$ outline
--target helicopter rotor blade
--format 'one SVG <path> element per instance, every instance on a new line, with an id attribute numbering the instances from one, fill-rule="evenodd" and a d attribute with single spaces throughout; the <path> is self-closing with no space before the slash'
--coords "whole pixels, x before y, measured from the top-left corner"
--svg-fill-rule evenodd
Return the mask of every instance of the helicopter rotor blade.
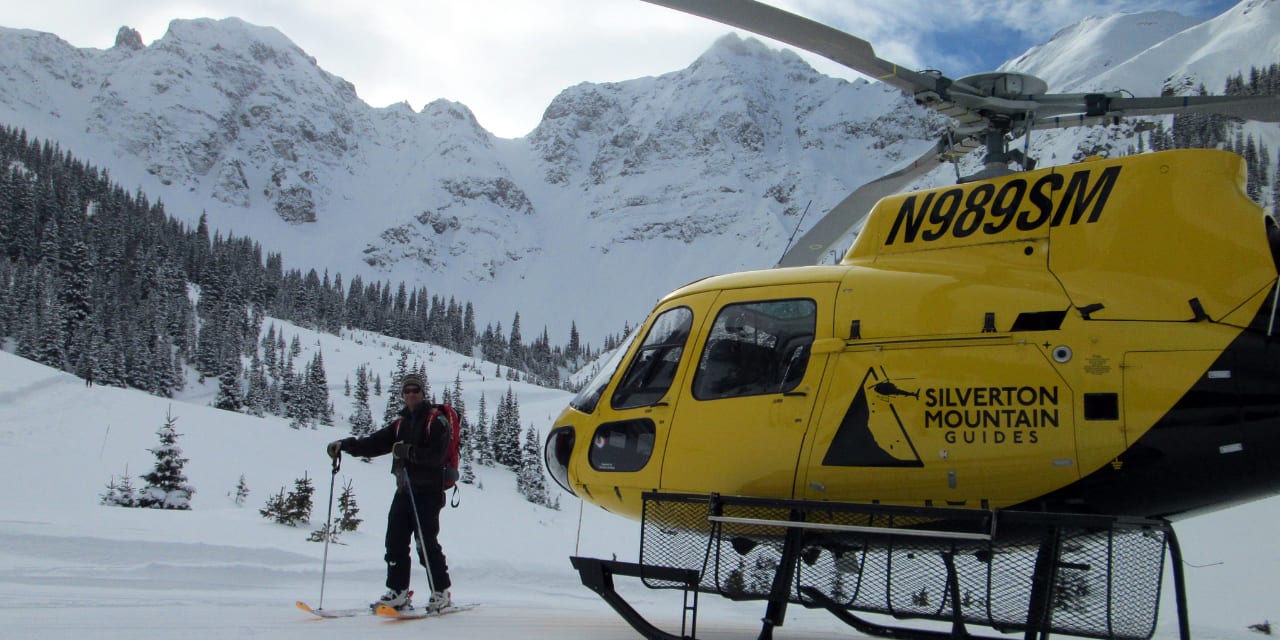
<path id="1" fill-rule="evenodd" d="M 739 28 L 792 45 L 827 58 L 863 74 L 890 84 L 912 96 L 922 92 L 938 92 L 938 77 L 913 71 L 876 56 L 872 45 L 867 41 L 823 24 L 753 0 L 644 0 L 653 4 L 670 8 Z"/>
<path id="2" fill-rule="evenodd" d="M 979 146 L 976 140 L 970 139 L 954 145 L 946 140 L 938 142 L 915 160 L 903 168 L 862 185 L 851 193 L 808 230 L 782 257 L 776 266 L 781 267 L 814 265 L 847 233 L 862 223 L 874 204 L 884 197 L 895 193 L 915 179 L 937 167 L 945 161 L 953 160 Z"/>
<path id="3" fill-rule="evenodd" d="M 1209 112 L 1242 119 L 1263 122 L 1280 122 L 1280 96 L 1274 95 L 1265 96 L 1199 96 L 1140 98 L 1117 98 L 1110 100 L 1109 107 L 1112 112 L 1120 112 L 1125 116 L 1173 114 L 1191 112 Z"/>
<path id="4" fill-rule="evenodd" d="M 1045 96 L 1045 102 L 1053 101 L 1049 107 L 1043 107 L 1031 130 L 1037 130 L 1114 124 L 1118 117 L 1173 115 L 1181 113 L 1211 113 L 1258 122 L 1280 122 L 1280 96 L 1204 96 L 1137 98 L 1111 97 L 1104 103 L 1105 107 L 1088 110 L 1081 107 L 1074 108 L 1068 107 L 1070 96 L 1051 96 Z"/>

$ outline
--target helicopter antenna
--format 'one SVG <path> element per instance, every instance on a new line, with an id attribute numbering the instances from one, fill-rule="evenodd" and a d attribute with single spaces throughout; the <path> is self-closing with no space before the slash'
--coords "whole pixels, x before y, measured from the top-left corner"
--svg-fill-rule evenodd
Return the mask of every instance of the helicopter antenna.
<path id="1" fill-rule="evenodd" d="M 1030 140 L 1032 128 L 1032 124 L 1034 121 L 1034 112 L 1027 110 L 1025 117 L 1026 122 L 1023 136 L 1024 138 L 1024 159 L 1028 162 L 1034 162 L 1030 155 Z M 1024 161 L 1024 168 L 1029 170 L 1033 167 L 1027 165 Z"/>
<path id="2" fill-rule="evenodd" d="M 812 199 L 810 199 L 800 217 L 783 251 L 783 257 L 784 259 L 793 242 L 812 202 Z M 779 261 L 775 266 L 776 267 L 781 264 L 782 258 Z"/>
<path id="3" fill-rule="evenodd" d="M 950 154 L 955 147 L 954 132 L 950 128 L 947 132 L 947 152 Z M 957 156 L 952 163 L 955 171 L 956 182 L 959 183 L 962 178 L 960 171 L 960 160 Z"/>

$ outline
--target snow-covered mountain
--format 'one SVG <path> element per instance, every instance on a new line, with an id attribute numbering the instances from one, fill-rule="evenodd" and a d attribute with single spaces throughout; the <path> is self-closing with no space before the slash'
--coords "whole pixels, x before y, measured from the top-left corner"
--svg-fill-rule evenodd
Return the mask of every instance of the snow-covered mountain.
<path id="1" fill-rule="evenodd" d="M 713 273 L 774 265 L 797 226 L 803 231 L 855 187 L 916 156 L 931 142 L 943 121 L 879 83 L 850 82 L 821 75 L 791 52 L 772 50 L 756 40 L 727 34 L 687 68 L 659 76 L 566 88 L 547 108 L 540 125 L 524 139 L 499 139 L 483 129 L 465 105 L 440 100 L 415 113 L 405 104 L 375 109 L 276 29 L 226 20 L 175 20 L 162 38 L 144 47 L 140 33 L 123 27 L 111 49 L 78 49 L 49 33 L 0 28 L 0 122 L 57 142 L 76 156 L 109 170 L 114 180 L 164 202 L 170 214 L 193 223 L 203 212 L 222 233 L 247 234 L 284 256 L 286 268 L 323 268 L 368 280 L 405 280 L 475 303 L 481 321 L 507 322 L 519 310 L 527 333 L 546 326 L 555 342 L 567 337 L 571 320 L 591 342 L 642 317 L 656 298 L 678 285 Z M 1006 65 L 1043 76 L 1054 90 L 1121 87 L 1146 95 L 1194 79 L 1217 91 L 1225 74 L 1272 63 L 1280 50 L 1280 1 L 1246 0 L 1206 23 L 1163 12 L 1088 19 Z M 1079 139 L 1067 136 L 1041 150 L 1045 162 L 1067 161 Z M 944 167 L 921 183 L 948 181 L 955 169 Z"/>
<path id="2" fill-rule="evenodd" d="M 1157 95 L 1166 90 L 1181 95 L 1194 93 L 1202 83 L 1212 93 L 1221 93 L 1225 77 L 1243 72 L 1247 78 L 1249 66 L 1264 67 L 1275 63 L 1280 56 L 1280 3 L 1273 0 L 1243 0 L 1213 20 L 1201 21 L 1169 12 L 1154 12 L 1087 19 L 1058 33 L 1051 40 L 1002 65 L 1001 69 L 1022 71 L 1044 78 L 1054 92 L 1108 91 L 1125 88 L 1137 95 Z"/>

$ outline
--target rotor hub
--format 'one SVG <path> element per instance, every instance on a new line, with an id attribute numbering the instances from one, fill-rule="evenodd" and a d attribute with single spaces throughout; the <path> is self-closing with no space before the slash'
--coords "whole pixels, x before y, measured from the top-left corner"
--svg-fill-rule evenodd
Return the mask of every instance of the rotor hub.
<path id="1" fill-rule="evenodd" d="M 1030 99 L 1035 96 L 1046 94 L 1049 86 L 1040 78 L 1029 74 L 1013 72 L 989 72 L 964 77 L 957 80 L 955 84 L 974 88 L 978 90 L 982 96 L 1017 100 Z"/>

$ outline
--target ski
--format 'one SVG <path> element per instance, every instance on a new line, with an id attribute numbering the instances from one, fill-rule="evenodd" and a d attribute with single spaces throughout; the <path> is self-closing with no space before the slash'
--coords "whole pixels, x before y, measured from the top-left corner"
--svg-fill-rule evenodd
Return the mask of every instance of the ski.
<path id="1" fill-rule="evenodd" d="M 363 607 L 347 609 L 317 609 L 302 601 L 296 601 L 295 605 L 299 609 L 322 618 L 334 618 L 351 617 L 375 613 L 375 609 L 380 605 L 373 604 Z M 414 592 L 409 590 L 408 597 L 411 598 Z"/>
<path id="2" fill-rule="evenodd" d="M 347 609 L 332 609 L 322 608 L 318 609 L 314 608 L 302 601 L 296 601 L 297 608 L 313 615 L 323 618 L 331 618 L 352 617 L 362 615 L 368 615 L 372 613 L 372 608 L 367 606 L 359 608 Z"/>
<path id="3" fill-rule="evenodd" d="M 472 609 L 479 605 L 471 603 L 469 604 L 454 604 L 441 610 L 432 612 L 425 609 L 414 609 L 398 610 L 382 604 L 376 608 L 375 613 L 380 616 L 395 620 L 409 620 L 438 617 Z"/>

